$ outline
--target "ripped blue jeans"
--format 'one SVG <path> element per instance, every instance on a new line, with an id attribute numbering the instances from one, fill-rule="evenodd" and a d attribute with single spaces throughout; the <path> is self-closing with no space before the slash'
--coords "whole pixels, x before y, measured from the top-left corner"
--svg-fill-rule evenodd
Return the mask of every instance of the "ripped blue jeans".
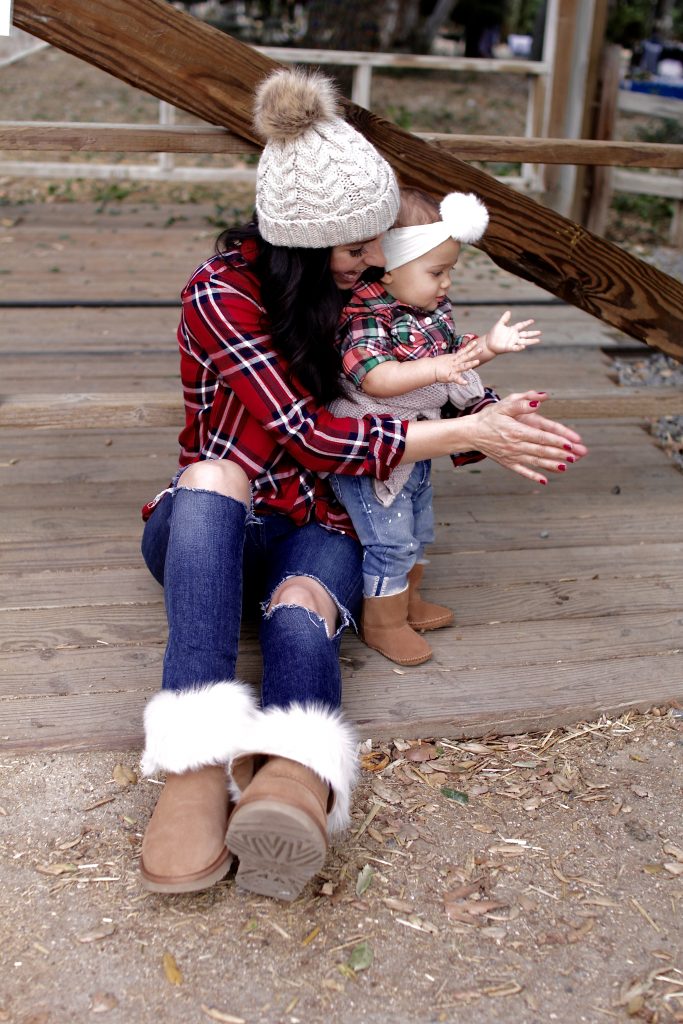
<path id="1" fill-rule="evenodd" d="M 275 514 L 256 517 L 240 501 L 209 491 L 180 488 L 164 495 L 144 527 L 142 554 L 152 574 L 163 585 L 169 630 L 163 669 L 162 688 L 180 690 L 234 678 L 243 607 L 261 606 L 260 641 L 263 662 L 261 705 L 287 707 L 291 702 L 319 703 L 335 709 L 341 703 L 340 642 L 343 630 L 358 614 L 362 592 L 361 549 L 356 540 L 313 523 L 298 527 L 285 516 Z M 272 594 L 288 577 L 307 576 L 320 582 L 338 606 L 340 624 L 333 638 L 329 638 L 324 620 L 301 606 L 278 605 L 267 611 Z"/>

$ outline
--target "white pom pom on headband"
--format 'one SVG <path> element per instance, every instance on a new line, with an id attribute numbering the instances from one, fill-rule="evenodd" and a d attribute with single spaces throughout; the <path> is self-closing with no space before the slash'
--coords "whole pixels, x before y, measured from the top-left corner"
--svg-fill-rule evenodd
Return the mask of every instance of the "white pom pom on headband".
<path id="1" fill-rule="evenodd" d="M 467 194 L 454 192 L 447 195 L 440 204 L 441 220 L 434 223 L 391 229 L 382 236 L 381 242 L 385 257 L 385 270 L 391 271 L 425 254 L 450 238 L 460 242 L 471 243 L 478 241 L 483 236 L 489 221 L 488 211 L 479 198 L 471 193 Z"/>

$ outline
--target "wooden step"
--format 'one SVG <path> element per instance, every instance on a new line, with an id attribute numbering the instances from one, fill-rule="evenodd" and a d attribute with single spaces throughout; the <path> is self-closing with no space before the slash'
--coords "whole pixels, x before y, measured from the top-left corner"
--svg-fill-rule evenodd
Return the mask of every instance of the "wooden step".
<path id="1" fill-rule="evenodd" d="M 0 426 L 8 427 L 69 429 L 179 426 L 182 422 L 182 405 L 174 382 L 167 392 L 142 392 L 135 395 L 115 392 L 95 393 L 0 395 Z M 683 394 L 676 388 L 644 388 L 611 386 L 588 391 L 556 391 L 543 410 L 547 415 L 558 420 L 624 418 L 644 419 L 683 413 Z"/>

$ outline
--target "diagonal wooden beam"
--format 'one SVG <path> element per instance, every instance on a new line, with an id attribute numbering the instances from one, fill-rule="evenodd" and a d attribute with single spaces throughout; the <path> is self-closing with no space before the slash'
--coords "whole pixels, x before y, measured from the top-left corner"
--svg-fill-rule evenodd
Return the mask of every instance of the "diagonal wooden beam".
<path id="1" fill-rule="evenodd" d="M 497 182 L 493 177 L 351 103 L 347 104 L 348 119 L 373 142 L 393 164 L 402 181 L 440 194 L 453 189 L 477 192 L 490 208 L 491 222 L 481 246 L 496 263 L 634 337 L 677 357 L 683 359 L 683 284 L 569 220 Z M 263 77 L 279 65 L 264 55 L 175 8 L 163 0 L 14 0 L 14 24 L 140 88 L 212 123 L 222 125 L 251 142 L 258 142 L 251 123 L 253 91 Z"/>

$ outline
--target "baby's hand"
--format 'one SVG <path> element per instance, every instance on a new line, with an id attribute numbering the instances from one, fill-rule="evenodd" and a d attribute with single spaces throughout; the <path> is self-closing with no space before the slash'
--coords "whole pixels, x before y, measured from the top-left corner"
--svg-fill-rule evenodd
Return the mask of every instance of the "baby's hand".
<path id="1" fill-rule="evenodd" d="M 434 366 L 436 383 L 449 383 L 466 384 L 466 379 L 461 375 L 466 371 L 479 365 L 478 350 L 478 339 L 473 339 L 463 345 L 454 353 L 434 357 L 430 362 Z"/>
<path id="2" fill-rule="evenodd" d="M 542 331 L 538 330 L 529 331 L 525 329 L 534 323 L 532 319 L 509 325 L 509 321 L 511 317 L 511 311 L 507 310 L 486 334 L 485 339 L 486 348 L 494 355 L 520 351 L 531 345 L 539 343 Z"/>

